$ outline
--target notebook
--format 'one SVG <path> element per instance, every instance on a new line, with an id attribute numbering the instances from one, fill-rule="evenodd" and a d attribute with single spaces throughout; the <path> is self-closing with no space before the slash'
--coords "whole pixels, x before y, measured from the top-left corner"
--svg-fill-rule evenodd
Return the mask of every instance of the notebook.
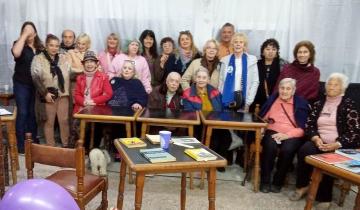
<path id="1" fill-rule="evenodd" d="M 148 145 L 140 139 L 136 137 L 133 137 L 129 138 L 120 138 L 120 140 L 118 140 L 128 148 L 134 148 L 145 147 Z"/>
<path id="2" fill-rule="evenodd" d="M 151 149 L 140 149 L 140 154 L 144 157 L 150 162 L 153 163 L 170 162 L 176 161 L 176 158 L 169 153 L 165 151 L 161 148 L 155 148 Z"/>
<path id="3" fill-rule="evenodd" d="M 203 161 L 216 160 L 217 158 L 216 156 L 205 149 L 203 148 L 197 148 L 195 149 L 185 149 L 184 152 L 191 157 L 197 161 Z"/>

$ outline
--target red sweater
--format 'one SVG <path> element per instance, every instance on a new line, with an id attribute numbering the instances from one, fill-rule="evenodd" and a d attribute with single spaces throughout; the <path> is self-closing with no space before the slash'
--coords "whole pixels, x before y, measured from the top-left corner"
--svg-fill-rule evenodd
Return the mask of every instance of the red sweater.
<path id="1" fill-rule="evenodd" d="M 319 69 L 312 65 L 305 67 L 301 66 L 296 60 L 292 63 L 284 66 L 283 70 L 281 71 L 277 81 L 277 83 L 274 89 L 274 92 L 278 92 L 278 85 L 281 80 L 285 78 L 292 78 L 296 80 L 297 81 L 296 86 L 296 94 L 304 98 L 310 102 L 318 100 L 319 85 L 320 73 Z"/>

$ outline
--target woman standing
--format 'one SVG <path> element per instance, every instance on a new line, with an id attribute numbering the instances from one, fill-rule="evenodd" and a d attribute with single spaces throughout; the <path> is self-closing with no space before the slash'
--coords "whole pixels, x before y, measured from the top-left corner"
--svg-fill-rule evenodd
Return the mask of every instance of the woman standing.
<path id="1" fill-rule="evenodd" d="M 145 58 L 148 64 L 151 75 L 151 84 L 154 89 L 154 81 L 155 61 L 158 57 L 157 47 L 157 43 L 154 32 L 151 30 L 144 30 L 141 34 L 139 39 L 142 45 L 142 51 L 141 55 Z"/>
<path id="2" fill-rule="evenodd" d="M 332 152 L 340 148 L 360 148 L 360 140 L 359 136 L 360 132 L 360 119 L 358 110 L 355 107 L 354 101 L 349 98 L 343 97 L 348 86 L 348 78 L 344 74 L 338 73 L 334 73 L 329 76 L 325 85 L 326 96 L 313 104 L 312 110 L 307 120 L 305 134 L 308 140 L 299 150 L 298 155 L 298 164 L 297 171 L 296 190 L 290 195 L 290 200 L 294 201 L 299 200 L 306 194 L 309 188 L 310 178 L 313 167 L 305 162 L 305 156 L 323 153 Z M 324 175 L 319 187 L 315 200 L 319 201 L 318 207 L 322 207 L 322 209 L 329 209 L 332 198 L 332 189 L 334 180 L 331 176 Z"/>
<path id="3" fill-rule="evenodd" d="M 100 52 L 99 53 L 98 57 L 99 61 L 99 64 L 103 72 L 108 75 L 110 80 L 113 76 L 116 76 L 111 73 L 114 72 L 112 64 L 112 60 L 121 53 L 120 41 L 120 37 L 116 34 L 114 33 L 110 33 L 112 34 L 109 34 L 106 40 L 105 50 Z"/>
<path id="4" fill-rule="evenodd" d="M 13 78 L 14 89 L 15 99 L 17 107 L 16 128 L 17 145 L 19 153 L 24 153 L 24 141 L 26 132 L 32 132 L 32 137 L 35 141 L 37 138 L 37 127 L 36 123 L 34 106 L 35 102 L 35 89 L 33 85 L 31 74 L 31 63 L 35 55 L 41 52 L 44 48 L 38 35 L 34 23 L 30 22 L 24 22 L 21 28 L 21 33 L 19 38 L 15 41 L 11 51 L 14 57 L 15 62 L 15 66 Z"/>
<path id="5" fill-rule="evenodd" d="M 181 84 L 182 88 L 185 89 L 189 88 L 191 83 L 193 82 L 195 71 L 201 66 L 205 67 L 209 72 L 210 78 L 210 82 L 209 84 L 216 88 L 218 88 L 221 63 L 217 55 L 218 53 L 219 47 L 217 41 L 213 39 L 211 39 L 206 42 L 203 49 L 203 56 L 204 57 L 193 60 L 190 65 L 186 70 L 183 76 L 182 75 Z"/>
<path id="6" fill-rule="evenodd" d="M 276 84 L 277 80 L 284 65 L 288 63 L 288 62 L 281 58 L 279 54 L 280 47 L 278 41 L 272 38 L 266 40 L 261 46 L 260 53 L 261 51 L 261 59 L 257 63 L 258 70 L 259 76 L 259 86 L 253 103 L 250 109 L 252 111 L 254 111 L 255 107 L 254 105 L 257 104 L 261 107 L 266 101 L 272 93 Z"/>
<path id="7" fill-rule="evenodd" d="M 56 115 L 58 119 L 60 130 L 60 134 L 63 147 L 68 147 L 69 135 L 69 118 L 68 120 L 69 112 L 69 79 L 70 65 L 63 54 L 59 54 L 60 41 L 58 37 L 50 34 L 46 39 L 46 50 L 34 57 L 31 68 L 31 71 L 34 83 L 40 96 L 44 99 L 46 118 L 44 125 L 44 133 L 46 141 L 48 145 L 55 146 L 54 131 L 54 126 Z"/>
<path id="8" fill-rule="evenodd" d="M 151 84 L 151 76 L 148 64 L 146 60 L 143 56 L 140 55 L 140 51 L 141 43 L 137 40 L 131 40 L 127 45 L 126 44 L 127 48 L 126 54 L 121 54 L 115 58 L 114 59 L 112 63 L 113 67 L 113 71 L 112 74 L 116 75 L 120 75 L 124 64 L 125 60 L 129 60 L 134 61 L 135 68 L 137 77 L 142 83 L 145 89 L 148 94 L 151 93 L 152 89 Z"/>
<path id="9" fill-rule="evenodd" d="M 315 56 L 315 48 L 313 44 L 309 41 L 302 41 L 297 43 L 293 51 L 293 53 L 295 60 L 291 64 L 285 65 L 279 76 L 277 83 L 284 78 L 292 78 L 297 81 L 297 85 L 296 94 L 306 99 L 311 104 L 318 99 L 319 86 L 320 72 L 318 68 L 314 66 Z M 278 91 L 278 84 L 274 87 L 274 91 Z"/>
<path id="10" fill-rule="evenodd" d="M 179 47 L 178 52 L 170 56 L 165 64 L 164 80 L 170 72 L 174 71 L 179 73 L 182 76 L 192 61 L 193 60 L 201 57 L 201 56 L 196 47 L 193 41 L 193 37 L 190 31 L 181 31 L 178 38 L 178 43 Z"/>
<path id="11" fill-rule="evenodd" d="M 154 87 L 160 85 L 164 83 L 164 75 L 165 69 L 164 71 L 165 65 L 166 63 L 170 55 L 171 55 L 174 53 L 174 49 L 175 45 L 174 40 L 170 37 L 166 37 L 162 39 L 160 43 L 160 46 L 162 50 L 162 54 L 155 60 L 154 69 L 153 75 L 151 75 L 152 79 L 152 86 Z"/>

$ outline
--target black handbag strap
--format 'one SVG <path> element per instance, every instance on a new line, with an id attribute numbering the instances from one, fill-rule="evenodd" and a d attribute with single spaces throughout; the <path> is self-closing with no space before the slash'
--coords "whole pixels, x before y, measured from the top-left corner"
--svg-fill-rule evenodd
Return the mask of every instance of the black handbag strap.
<path id="1" fill-rule="evenodd" d="M 286 111 L 282 103 L 280 104 L 285 114 L 292 125 L 296 128 L 298 127 L 291 119 L 287 112 Z"/>

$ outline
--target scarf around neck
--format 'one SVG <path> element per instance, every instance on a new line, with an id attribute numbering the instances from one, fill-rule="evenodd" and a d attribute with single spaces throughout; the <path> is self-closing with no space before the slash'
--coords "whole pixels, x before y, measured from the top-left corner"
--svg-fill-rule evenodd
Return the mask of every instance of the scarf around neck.
<path id="1" fill-rule="evenodd" d="M 58 52 L 55 56 L 54 60 L 52 59 L 46 50 L 44 50 L 43 53 L 48 62 L 49 62 L 50 66 L 50 72 L 52 75 L 54 79 L 55 75 L 58 77 L 58 85 L 62 93 L 63 92 L 64 94 L 64 78 L 61 70 L 59 66 L 58 65 L 59 60 L 59 56 Z"/>
<path id="2" fill-rule="evenodd" d="M 228 66 L 226 70 L 227 71 L 223 89 L 223 93 L 222 102 L 224 107 L 228 107 L 230 103 L 234 101 L 235 81 L 235 75 L 236 69 L 235 60 L 235 56 L 233 53 L 230 58 Z M 243 52 L 242 57 L 242 70 L 241 83 L 241 87 L 243 99 L 243 101 L 246 101 L 246 97 L 247 77 L 247 54 Z"/>
<path id="3" fill-rule="evenodd" d="M 73 49 L 75 49 L 75 43 L 70 46 L 66 46 L 62 41 L 61 44 L 60 48 L 64 49 L 66 51 Z"/>
<path id="4" fill-rule="evenodd" d="M 183 65 L 183 70 L 185 65 L 186 67 L 186 64 L 192 60 L 193 53 L 194 52 L 190 51 L 190 55 L 186 55 L 184 50 L 181 48 L 179 48 L 180 56 L 181 61 Z"/>

